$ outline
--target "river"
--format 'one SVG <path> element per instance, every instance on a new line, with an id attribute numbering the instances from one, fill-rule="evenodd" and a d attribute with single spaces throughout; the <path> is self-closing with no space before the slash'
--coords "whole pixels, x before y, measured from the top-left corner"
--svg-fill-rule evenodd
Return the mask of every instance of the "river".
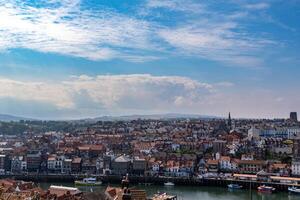
<path id="1" fill-rule="evenodd" d="M 215 187 L 193 186 L 178 186 L 168 187 L 155 185 L 147 186 L 142 186 L 138 185 L 133 187 L 146 190 L 148 196 L 152 196 L 154 194 L 158 192 L 167 192 L 168 194 L 177 195 L 178 200 L 234 200 L 250 200 L 250 190 L 240 190 L 230 191 L 225 188 Z M 300 195 L 296 195 L 290 194 L 286 192 L 280 192 L 272 194 L 261 194 L 254 190 L 252 192 L 252 200 L 300 200 Z M 108 185 L 104 185 L 99 187 L 80 187 L 79 189 L 83 191 L 92 191 L 103 192 Z M 74 187 L 74 184 L 70 183 L 39 183 L 40 187 L 47 189 L 51 185 L 56 185 Z"/>

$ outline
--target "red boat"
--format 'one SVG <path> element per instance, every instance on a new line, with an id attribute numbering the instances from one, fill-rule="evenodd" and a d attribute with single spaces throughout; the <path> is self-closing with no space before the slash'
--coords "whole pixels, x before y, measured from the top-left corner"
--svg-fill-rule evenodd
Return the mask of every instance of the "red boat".
<path id="1" fill-rule="evenodd" d="M 257 188 L 259 192 L 268 193 L 276 192 L 275 191 L 276 189 L 274 187 L 262 185 L 263 186 L 260 186 Z"/>

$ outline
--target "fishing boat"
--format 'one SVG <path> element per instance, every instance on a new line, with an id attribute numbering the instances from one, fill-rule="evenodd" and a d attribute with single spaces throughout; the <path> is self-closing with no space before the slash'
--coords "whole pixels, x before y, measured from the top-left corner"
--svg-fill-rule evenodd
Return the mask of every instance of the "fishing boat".
<path id="1" fill-rule="evenodd" d="M 259 192 L 266 193 L 270 193 L 275 192 L 276 189 L 274 187 L 262 185 L 263 186 L 260 186 L 257 188 Z"/>
<path id="2" fill-rule="evenodd" d="M 292 187 L 288 187 L 288 191 L 292 193 L 299 194 L 300 194 L 300 188 L 298 188 L 294 186 Z"/>
<path id="3" fill-rule="evenodd" d="M 90 177 L 88 178 L 84 178 L 83 180 L 75 181 L 75 185 L 78 186 L 99 186 L 103 183 L 101 181 L 97 181 L 96 178 Z"/>
<path id="4" fill-rule="evenodd" d="M 166 182 L 165 181 L 164 186 L 173 186 L 176 185 L 172 182 Z"/>
<path id="5" fill-rule="evenodd" d="M 243 187 L 241 185 L 237 184 L 229 184 L 228 187 L 230 189 L 240 189 Z"/>

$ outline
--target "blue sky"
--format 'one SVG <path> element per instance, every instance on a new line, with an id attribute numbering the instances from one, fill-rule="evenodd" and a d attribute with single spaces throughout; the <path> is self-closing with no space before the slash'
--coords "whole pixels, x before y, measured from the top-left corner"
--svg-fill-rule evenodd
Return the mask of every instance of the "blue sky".
<path id="1" fill-rule="evenodd" d="M 230 110 L 235 117 L 271 118 L 286 117 L 290 111 L 300 111 L 300 67 L 300 34 L 300 0 L 283 1 L 277 0 L 252 1 L 232 0 L 223 1 L 177 0 L 59 0 L 0 0 L 0 113 L 11 114 L 44 119 L 64 119 L 113 115 L 168 113 L 188 113 L 225 116 Z"/>

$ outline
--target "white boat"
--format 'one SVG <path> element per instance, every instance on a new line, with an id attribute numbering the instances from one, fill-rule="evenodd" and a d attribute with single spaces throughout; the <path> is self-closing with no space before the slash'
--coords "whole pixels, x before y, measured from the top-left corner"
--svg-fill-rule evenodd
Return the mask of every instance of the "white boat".
<path id="1" fill-rule="evenodd" d="M 89 177 L 91 178 L 84 178 L 83 180 L 79 181 L 75 181 L 75 185 L 78 186 L 99 186 L 103 183 L 101 181 L 97 181 L 96 178 Z"/>
<path id="2" fill-rule="evenodd" d="M 292 187 L 288 187 L 288 191 L 292 193 L 300 194 L 300 188 L 298 188 L 294 186 Z"/>
<path id="3" fill-rule="evenodd" d="M 243 187 L 241 185 L 235 184 L 229 184 L 228 187 L 230 189 L 240 189 Z"/>
<path id="4" fill-rule="evenodd" d="M 176 185 L 172 182 L 166 182 L 165 181 L 164 186 L 174 186 Z"/>
<path id="5" fill-rule="evenodd" d="M 263 186 L 259 186 L 258 189 L 258 191 L 264 193 L 270 193 L 275 192 L 276 189 L 274 187 L 262 185 Z"/>

